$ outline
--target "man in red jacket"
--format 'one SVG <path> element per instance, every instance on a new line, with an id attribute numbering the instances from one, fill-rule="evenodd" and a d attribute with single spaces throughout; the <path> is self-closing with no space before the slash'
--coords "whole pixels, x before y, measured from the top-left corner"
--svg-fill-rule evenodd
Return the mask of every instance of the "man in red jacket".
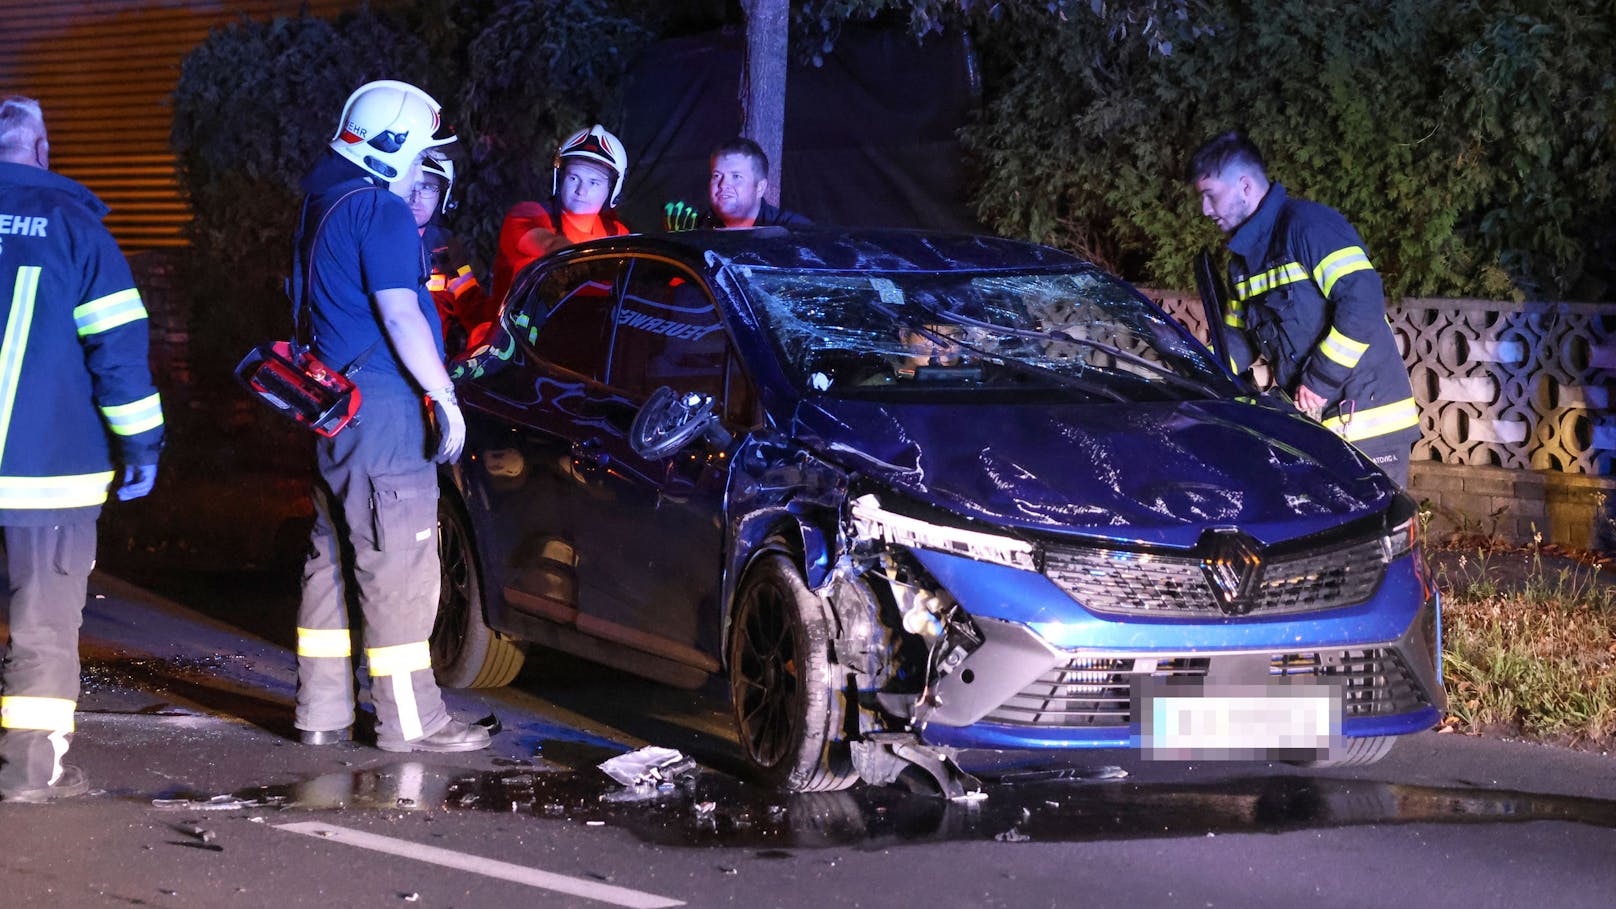
<path id="1" fill-rule="evenodd" d="M 547 202 L 525 201 L 517 204 L 506 215 L 501 228 L 498 253 L 495 260 L 492 292 L 496 306 L 503 302 L 517 274 L 531 262 L 565 246 L 596 238 L 626 234 L 631 231 L 614 214 L 621 195 L 629 161 L 620 141 L 598 124 L 573 134 L 559 146 L 553 162 L 552 197 Z"/>

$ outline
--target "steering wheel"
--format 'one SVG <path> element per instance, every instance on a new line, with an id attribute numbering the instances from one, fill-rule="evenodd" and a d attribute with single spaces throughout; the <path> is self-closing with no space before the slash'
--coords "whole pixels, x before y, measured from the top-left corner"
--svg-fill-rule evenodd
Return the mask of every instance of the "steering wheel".
<path id="1" fill-rule="evenodd" d="M 654 460 L 668 457 L 680 450 L 717 423 L 717 416 L 712 409 L 713 397 L 699 392 L 679 393 L 666 385 L 653 392 L 636 414 L 631 426 L 629 440 L 631 447 L 641 457 Z"/>

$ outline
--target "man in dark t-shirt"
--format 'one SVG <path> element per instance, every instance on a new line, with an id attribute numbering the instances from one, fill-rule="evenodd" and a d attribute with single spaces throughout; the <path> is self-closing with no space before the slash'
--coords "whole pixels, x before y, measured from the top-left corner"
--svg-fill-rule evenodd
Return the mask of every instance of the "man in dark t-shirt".
<path id="1" fill-rule="evenodd" d="M 454 461 L 463 445 L 465 428 L 443 360 L 442 335 L 434 303 L 426 290 L 426 255 L 404 195 L 420 179 L 422 154 L 455 138 L 438 136 L 439 106 L 428 94 L 404 82 L 368 82 L 350 96 L 330 148 L 302 181 L 307 195 L 298 243 L 310 342 L 315 353 L 331 367 L 357 367 L 351 374 L 363 397 L 355 422 L 337 435 L 316 440 L 318 476 L 312 493 L 316 514 L 298 614 L 298 676 L 296 724 L 304 744 L 323 745 L 350 739 L 356 714 L 346 600 L 354 592 L 364 620 L 363 639 L 376 717 L 376 745 L 386 751 L 459 752 L 487 747 L 489 732 L 449 716 L 433 675 L 429 639 L 438 606 L 437 481 L 434 461 Z M 423 393 L 439 430 L 433 451 Z"/>

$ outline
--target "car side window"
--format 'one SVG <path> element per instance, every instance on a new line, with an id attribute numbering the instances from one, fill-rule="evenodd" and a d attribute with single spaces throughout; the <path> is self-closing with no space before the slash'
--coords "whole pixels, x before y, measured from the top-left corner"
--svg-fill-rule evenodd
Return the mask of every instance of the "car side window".
<path id="1" fill-rule="evenodd" d="M 604 381 L 611 340 L 611 318 L 615 302 L 614 286 L 621 259 L 592 259 L 558 266 L 543 276 L 526 298 L 508 314 L 509 329 L 529 341 L 536 356 L 555 365 L 598 381 Z"/>
<path id="2" fill-rule="evenodd" d="M 659 386 L 667 385 L 681 392 L 698 391 L 724 401 L 730 346 L 714 304 L 695 275 L 671 263 L 650 259 L 637 259 L 632 262 L 618 315 L 612 356 L 610 384 L 641 401 Z"/>

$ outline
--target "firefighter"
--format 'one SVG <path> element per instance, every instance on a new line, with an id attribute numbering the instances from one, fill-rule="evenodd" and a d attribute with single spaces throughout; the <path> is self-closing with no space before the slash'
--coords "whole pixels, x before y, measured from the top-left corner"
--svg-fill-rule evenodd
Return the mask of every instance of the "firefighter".
<path id="1" fill-rule="evenodd" d="M 714 229 L 730 229 L 769 226 L 800 227 L 812 226 L 812 221 L 795 212 L 775 207 L 767 202 L 769 162 L 761 147 L 751 139 L 738 137 L 718 146 L 710 156 L 709 196 L 710 208 L 697 226 Z"/>
<path id="2" fill-rule="evenodd" d="M 446 348 L 451 357 L 467 347 L 467 339 L 475 328 L 494 320 L 492 301 L 478 281 L 465 248 L 456 236 L 437 222 L 437 215 L 450 212 L 456 204 L 451 198 L 454 181 L 454 163 L 440 152 L 431 149 L 422 162 L 422 175 L 406 196 L 425 249 L 431 270 L 427 286 L 437 308 Z"/>
<path id="3" fill-rule="evenodd" d="M 164 434 L 163 413 L 148 367 L 148 317 L 124 256 L 100 221 L 109 209 L 82 184 L 48 171 L 49 145 L 41 109 L 33 99 L 10 97 L 0 103 L 0 303 L 7 327 L 0 348 L 0 507 L 10 579 L 9 640 L 0 678 L 0 800 L 37 803 L 81 794 L 89 788 L 81 769 L 63 763 L 73 731 L 79 684 L 78 636 L 96 544 L 95 522 L 121 464 L 120 501 L 143 497 L 154 487 Z"/>
<path id="4" fill-rule="evenodd" d="M 1242 134 L 1229 131 L 1210 140 L 1193 155 L 1187 176 L 1201 199 L 1202 210 L 1229 238 L 1232 298 L 1226 316 L 1234 368 L 1243 372 L 1259 354 L 1270 364 L 1277 384 L 1292 396 L 1296 406 L 1350 442 L 1401 485 L 1406 485 L 1411 448 L 1419 436 L 1419 415 L 1407 372 L 1387 320 L 1383 286 L 1357 233 L 1341 214 L 1324 205 L 1289 196 L 1283 184 L 1269 181 L 1260 151 Z"/>
<path id="5" fill-rule="evenodd" d="M 574 133 L 559 145 L 552 164 L 552 195 L 548 202 L 524 201 L 512 207 L 502 223 L 493 273 L 493 297 L 496 308 L 508 293 L 515 275 L 531 262 L 565 246 L 597 238 L 627 234 L 631 230 L 617 218 L 614 211 L 622 192 L 628 164 L 627 155 L 618 139 L 599 124 Z"/>
<path id="6" fill-rule="evenodd" d="M 439 599 L 436 462 L 456 461 L 464 441 L 464 423 L 444 363 L 436 309 L 425 288 L 428 264 L 406 197 L 421 177 L 420 158 L 427 149 L 456 141 L 452 134 L 438 135 L 440 105 L 421 89 L 403 82 L 381 81 L 364 84 L 349 97 L 329 147 L 301 183 L 307 195 L 297 246 L 314 351 L 326 364 L 359 365 L 352 376 L 363 397 L 356 421 L 336 436 L 316 438 L 315 517 L 297 619 L 298 680 L 295 724 L 305 745 L 330 744 L 351 739 L 355 704 L 346 603 L 351 595 L 360 610 L 378 747 L 388 751 L 460 752 L 488 746 L 488 730 L 450 717 L 434 678 L 428 641 Z M 437 439 L 429 438 L 429 408 Z"/>

